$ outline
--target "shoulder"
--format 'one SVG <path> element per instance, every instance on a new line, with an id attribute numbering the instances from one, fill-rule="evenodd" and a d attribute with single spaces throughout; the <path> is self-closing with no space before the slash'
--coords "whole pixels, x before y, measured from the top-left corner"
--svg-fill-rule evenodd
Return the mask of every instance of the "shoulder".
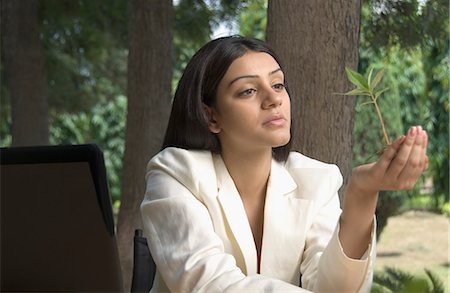
<path id="1" fill-rule="evenodd" d="M 322 186 L 326 185 L 335 190 L 339 189 L 343 182 L 342 175 L 337 165 L 323 162 L 309 157 L 297 152 L 291 152 L 286 162 L 285 167 L 297 184 L 304 187 L 308 186 L 316 188 L 318 185 Z"/>
<path id="2" fill-rule="evenodd" d="M 180 148 L 172 147 L 168 147 L 161 151 L 153 157 L 147 165 L 147 169 L 167 167 L 178 169 L 180 168 L 184 170 L 185 168 L 189 168 L 200 163 L 212 163 L 212 155 L 210 151 L 196 150 L 188 150 Z"/>
<path id="3" fill-rule="evenodd" d="M 312 169 L 320 171 L 328 171 L 332 172 L 339 171 L 339 168 L 334 164 L 326 163 L 309 157 L 298 152 L 292 151 L 289 155 L 285 165 L 287 169 Z"/>
<path id="4" fill-rule="evenodd" d="M 157 181 L 162 180 L 179 183 L 196 195 L 199 191 L 206 188 L 209 189 L 210 182 L 216 182 L 214 168 L 213 158 L 210 151 L 196 150 L 188 150 L 180 148 L 168 147 L 161 151 L 151 159 L 147 165 L 146 176 L 147 185 L 153 181 Z M 203 186 L 206 181 L 208 186 Z"/>

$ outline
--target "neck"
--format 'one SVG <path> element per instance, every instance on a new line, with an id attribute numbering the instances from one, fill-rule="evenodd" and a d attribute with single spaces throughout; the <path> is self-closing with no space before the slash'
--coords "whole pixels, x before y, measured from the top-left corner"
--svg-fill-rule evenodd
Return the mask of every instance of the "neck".
<path id="1" fill-rule="evenodd" d="M 260 198 L 261 196 L 265 196 L 267 184 L 270 173 L 272 158 L 272 149 L 266 149 L 259 152 L 251 151 L 253 152 L 241 152 L 222 150 L 222 157 L 227 168 L 240 194 L 243 199 L 256 199 L 256 197 Z"/>

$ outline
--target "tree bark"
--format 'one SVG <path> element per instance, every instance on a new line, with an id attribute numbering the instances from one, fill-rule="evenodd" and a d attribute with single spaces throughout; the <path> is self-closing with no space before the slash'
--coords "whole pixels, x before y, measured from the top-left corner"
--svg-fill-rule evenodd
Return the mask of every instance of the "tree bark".
<path id="1" fill-rule="evenodd" d="M 132 271 L 133 239 L 134 229 L 142 227 L 139 207 L 145 193 L 145 168 L 148 160 L 160 150 L 170 110 L 171 94 L 171 78 L 172 74 L 171 57 L 173 12 L 172 1 L 168 0 L 129 0 L 128 5 L 128 41 L 129 45 L 128 66 L 128 106 L 125 149 L 122 180 L 122 186 L 121 205 L 118 220 L 118 241 L 123 273 L 125 290 L 130 290 Z"/>
<path id="2" fill-rule="evenodd" d="M 2 0 L 1 4 L 2 14 L 2 22 L 1 29 L 6 78 L 10 90 L 12 114 L 12 145 L 18 146 L 25 145 L 45 145 L 49 143 L 49 135 L 47 85 L 47 80 L 44 55 L 39 36 L 39 23 L 38 16 L 39 0 L 22 1 L 10 0 Z"/>
<path id="3" fill-rule="evenodd" d="M 351 173 L 352 165 L 352 144 L 354 119 L 355 97 L 339 96 L 334 94 L 348 91 L 350 86 L 345 73 L 345 65 L 356 70 L 358 59 L 360 12 L 360 1 L 338 0 L 334 1 L 314 0 L 306 0 L 302 1 L 292 0 L 275 1 L 269 0 L 268 7 L 267 41 L 280 56 L 285 68 L 288 85 L 293 102 L 293 114 L 296 120 L 293 147 L 304 154 L 323 161 L 337 164 L 343 173 L 345 182 Z"/>

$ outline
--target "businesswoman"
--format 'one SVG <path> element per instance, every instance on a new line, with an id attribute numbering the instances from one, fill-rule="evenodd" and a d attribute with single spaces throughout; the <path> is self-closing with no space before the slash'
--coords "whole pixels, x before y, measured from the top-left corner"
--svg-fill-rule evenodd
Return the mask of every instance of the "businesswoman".
<path id="1" fill-rule="evenodd" d="M 149 161 L 146 178 L 147 186 L 141 212 L 150 250 L 158 269 L 152 291 L 157 292 L 259 292 L 283 291 L 314 292 L 364 292 L 370 290 L 375 253 L 375 223 L 374 216 L 379 190 L 411 189 L 427 165 L 426 147 L 428 135 L 419 127 L 411 127 L 406 135 L 397 139 L 386 149 L 377 162 L 361 166 L 354 169 L 345 192 L 344 204 L 341 210 L 337 192 L 342 183 L 342 176 L 337 166 L 320 162 L 290 150 L 294 123 L 291 114 L 291 100 L 286 85 L 285 75 L 276 55 L 264 42 L 248 38 L 235 36 L 217 39 L 208 43 L 195 54 L 187 66 L 177 88 L 162 151 Z"/>

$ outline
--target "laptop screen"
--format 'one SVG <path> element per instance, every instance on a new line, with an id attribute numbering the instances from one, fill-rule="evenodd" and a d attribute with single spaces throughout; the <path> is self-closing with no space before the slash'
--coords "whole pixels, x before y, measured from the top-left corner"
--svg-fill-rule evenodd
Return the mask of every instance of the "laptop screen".
<path id="1" fill-rule="evenodd" d="M 102 152 L 96 145 L 72 145 L 66 146 L 22 147 L 0 149 L 1 168 L 0 172 L 1 200 L 1 291 L 122 291 L 121 271 L 114 229 L 114 223 Z"/>

